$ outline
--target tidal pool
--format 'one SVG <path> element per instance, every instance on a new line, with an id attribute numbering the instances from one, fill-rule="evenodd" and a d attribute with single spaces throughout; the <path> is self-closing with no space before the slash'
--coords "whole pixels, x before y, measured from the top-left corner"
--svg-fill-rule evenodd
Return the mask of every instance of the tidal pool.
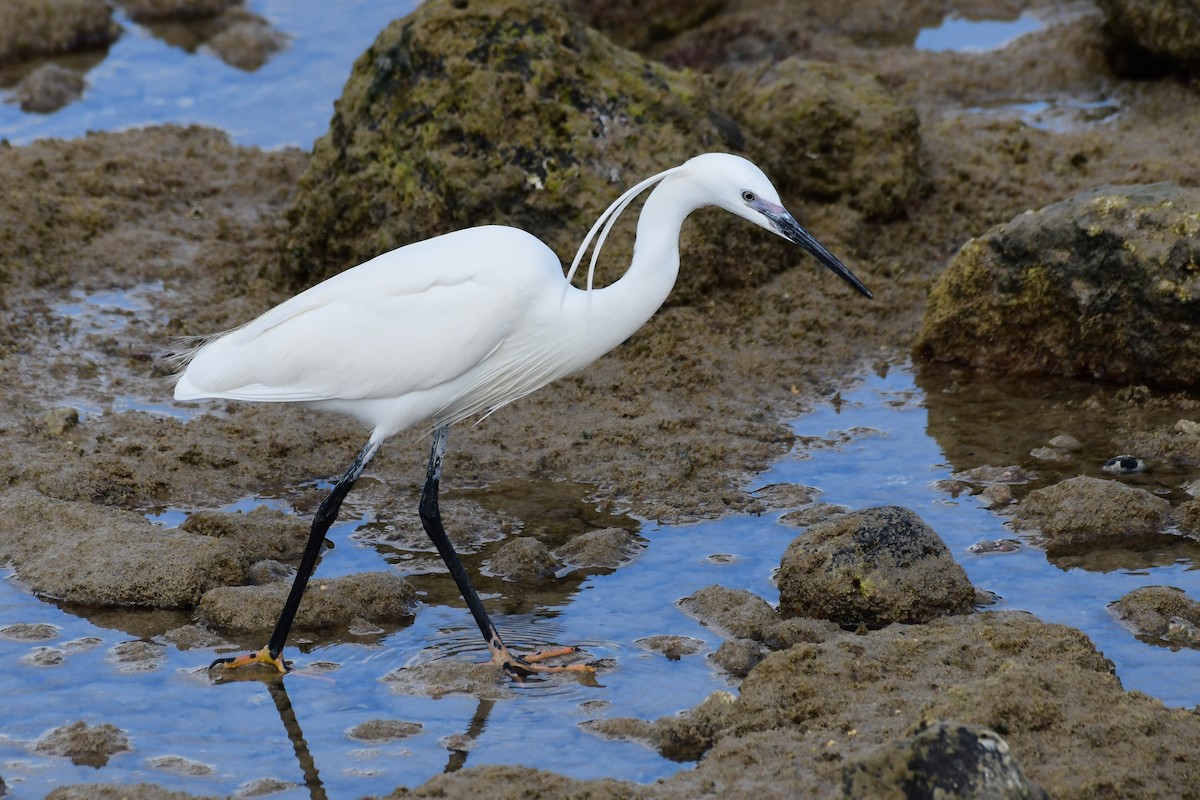
<path id="1" fill-rule="evenodd" d="M 469 614 L 454 597 L 448 576 L 422 568 L 413 579 L 426 598 L 411 624 L 389 634 L 364 630 L 362 640 L 315 647 L 298 640 L 289 651 L 299 668 L 282 689 L 255 680 L 213 683 L 203 668 L 218 652 L 211 648 L 180 650 L 154 632 L 188 621 L 183 614 L 69 609 L 31 596 L 9 575 L 0 584 L 0 621 L 51 624 L 57 633 L 39 641 L 0 637 L 0 691 L 8 699 L 0 748 L 0 772 L 17 797 L 40 796 L 59 784 L 90 781 L 125 783 L 146 781 L 199 794 L 230 793 L 264 777 L 295 784 L 278 797 L 349 797 L 417 784 L 443 770 L 488 763 L 523 764 L 584 778 L 608 776 L 647 783 L 685 768 L 638 744 L 608 741 L 582 731 L 577 723 L 609 715 L 654 719 L 689 708 L 713 691 L 734 688 L 705 661 L 721 639 L 676 608 L 676 600 L 713 583 L 752 591 L 776 602 L 772 573 L 798 529 L 779 523 L 782 511 L 669 527 L 595 512 L 581 497 L 586 488 L 513 481 L 503 487 L 494 504 L 536 502 L 540 492 L 561 507 L 563 492 L 577 492 L 588 524 L 636 526 L 648 545 L 632 563 L 607 574 L 560 581 L 552 591 L 513 605 L 507 589 L 486 580 L 480 585 L 502 631 L 518 648 L 567 641 L 616 664 L 590 681 L 560 676 L 511 687 L 511 697 L 494 701 L 453 694 L 439 699 L 397 694 L 380 678 L 398 667 L 445 659 L 479 661 L 486 656 Z M 966 548 L 983 539 L 1011 538 L 1004 520 L 967 495 L 952 497 L 934 486 L 964 464 L 952 464 L 929 429 L 950 437 L 951 418 L 969 426 L 1022 411 L 1037 396 L 1013 397 L 1000 391 L 947 412 L 942 397 L 931 403 L 910 369 L 893 367 L 872 375 L 794 423 L 799 442 L 793 453 L 759 477 L 755 484 L 798 483 L 820 488 L 819 501 L 855 508 L 897 504 L 912 508 L 940 533 L 977 586 L 1001 595 L 998 607 L 1030 610 L 1044 620 L 1080 627 L 1115 664 L 1123 684 L 1182 707 L 1200 703 L 1200 689 L 1179 677 L 1200 669 L 1200 653 L 1144 644 L 1109 616 L 1106 605 L 1137 586 L 1167 584 L 1200 594 L 1200 578 L 1187 551 L 1161 566 L 1139 562 L 1107 570 L 1050 563 L 1042 550 L 1026 544 L 1011 554 L 971 555 Z M 331 531 L 336 547 L 324 557 L 317 578 L 391 567 L 405 572 L 405 553 L 372 543 L 371 530 L 388 522 L 351 502 L 346 519 Z M 34 753 L 30 745 L 50 729 L 78 720 L 116 725 L 129 735 L 134 750 L 114 755 L 101 770 Z M 421 723 L 419 734 L 378 744 L 351 739 L 346 731 L 363 722 L 380 719 Z M 643 650 L 636 640 L 661 633 L 703 640 L 706 651 L 674 661 Z M 1016 453 L 1043 435 L 1036 424 L 1014 434 L 1001 421 L 990 436 Z M 131 664 L 121 660 L 117 645 L 141 639 L 160 644 L 159 656 Z M 286 495 L 244 501 L 226 509 L 247 511 L 260 504 L 288 510 Z M 147 515 L 168 526 L 180 523 L 187 512 L 167 508 Z M 57 666 L 38 665 L 47 650 L 62 656 Z M 487 548 L 465 559 L 475 573 Z M 943 392 L 936 377 L 923 380 L 933 392 Z M 536 533 L 553 539 L 553 521 Z M 181 771 L 180 762 L 210 766 Z M 973 443 L 969 452 L 995 454 Z"/>

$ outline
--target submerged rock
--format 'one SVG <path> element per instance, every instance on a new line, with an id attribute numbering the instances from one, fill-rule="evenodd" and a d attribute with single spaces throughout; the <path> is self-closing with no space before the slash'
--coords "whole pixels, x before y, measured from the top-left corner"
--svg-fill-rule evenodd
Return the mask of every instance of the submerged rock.
<path id="1" fill-rule="evenodd" d="M 780 594 L 780 610 L 783 615 L 828 619 L 844 626 L 881 626 L 893 622 L 918 623 L 947 614 L 968 614 L 974 606 L 975 589 L 940 537 L 912 511 L 898 507 L 882 507 L 847 514 L 809 528 L 806 534 L 796 538 L 785 552 L 777 578 Z"/>
<path id="2" fill-rule="evenodd" d="M 411 618 L 417 597 L 411 586 L 401 576 L 385 572 L 367 572 L 329 580 L 311 579 L 296 617 L 295 624 L 298 629 L 317 630 L 347 626 L 361 619 L 377 624 L 395 626 Z M 197 618 L 203 624 L 228 632 L 251 633 L 269 632 L 274 626 L 290 588 L 287 582 L 259 586 L 222 586 L 206 592 L 197 607 Z"/>
<path id="3" fill-rule="evenodd" d="M 113 18 L 111 6 L 103 0 L 57 0 L 51 3 L 44 0 L 5 0 L 0 6 L 0 64 L 8 63 L 53 55 L 83 48 L 107 45 L 120 36 L 121 28 Z"/>
<path id="4" fill-rule="evenodd" d="M 1143 640 L 1179 647 L 1200 648 L 1200 602 L 1191 599 L 1180 589 L 1164 586 L 1140 587 L 1128 593 L 1109 607 L 1113 613 Z"/>
<path id="5" fill-rule="evenodd" d="M 118 728 L 108 723 L 92 726 L 80 720 L 71 724 L 57 728 L 39 739 L 35 746 L 37 752 L 66 757 L 77 765 L 100 768 L 107 764 L 111 756 L 132 749 L 128 736 Z"/>
<path id="6" fill-rule="evenodd" d="M 895 741 L 851 762 L 844 770 L 842 784 L 843 796 L 849 800 L 882 800 L 924 797 L 1000 800 L 1044 800 L 1048 794 L 1027 779 L 1012 756 L 1007 742 L 994 731 L 975 725 L 939 721 L 921 727 L 911 738 Z"/>
<path id="7" fill-rule="evenodd" d="M 1087 476 L 1078 476 L 1056 484 L 1030 492 L 1015 510 L 1014 522 L 1019 529 L 1035 530 L 1050 554 L 1058 554 L 1096 543 L 1132 535 L 1160 532 L 1170 519 L 1171 507 L 1168 501 L 1145 490 L 1116 482 Z"/>
<path id="8" fill-rule="evenodd" d="M 933 287 L 915 350 L 919 357 L 1021 373 L 1040 373 L 1179 387 L 1200 386 L 1200 338 L 1197 334 L 1200 306 L 1200 189 L 1164 184 L 1100 187 L 1032 213 L 1026 213 L 965 244 Z"/>
<path id="9" fill-rule="evenodd" d="M 423 730 L 423 725 L 418 722 L 413 722 L 391 719 L 378 719 L 364 722 L 346 731 L 347 737 L 357 740 L 371 742 L 381 742 L 409 738 L 418 734 Z"/>

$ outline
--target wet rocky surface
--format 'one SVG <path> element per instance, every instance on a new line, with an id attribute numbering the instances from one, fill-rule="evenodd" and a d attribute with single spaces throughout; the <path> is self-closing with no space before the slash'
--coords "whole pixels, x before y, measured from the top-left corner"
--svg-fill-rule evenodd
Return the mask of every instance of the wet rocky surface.
<path id="1" fill-rule="evenodd" d="M 824 514 L 810 486 L 747 493 L 746 479 L 796 444 L 786 421 L 872 363 L 901 359 L 917 339 L 928 290 L 960 246 L 1002 224 L 1045 231 L 1046 214 L 1023 215 L 1116 183 L 1200 185 L 1200 157 L 1190 145 L 1200 111 L 1192 85 L 1174 80 L 1128 82 L 1110 72 L 1105 17 L 1090 4 L 1003 2 L 1006 12 L 1035 8 L 1056 22 L 993 54 L 934 54 L 876 42 L 941 19 L 943 5 L 814 4 L 806 15 L 747 0 L 678 16 L 647 40 L 614 14 L 610 30 L 643 54 L 615 46 L 552 3 L 431 3 L 384 34 L 352 78 L 331 130 L 311 154 L 236 147 L 220 132 L 171 126 L 0 148 L 0 370 L 1 555 L 33 593 L 98 608 L 182 609 L 222 635 L 269 630 L 287 587 L 258 565 L 293 562 L 307 526 L 284 512 L 199 512 L 177 530 L 162 530 L 142 515 L 165 508 L 208 509 L 274 489 L 304 518 L 366 437 L 353 423 L 292 408 L 210 404 L 167 415 L 172 337 L 229 329 L 284 298 L 295 286 L 405 241 L 480 222 L 509 222 L 539 233 L 568 261 L 582 231 L 620 189 L 701 149 L 743 149 L 771 171 L 798 218 L 866 281 L 878 298 L 867 304 L 776 242 L 708 212 L 685 230 L 682 277 L 670 304 L 629 342 L 591 367 L 454 434 L 444 470 L 451 538 L 482 550 L 524 527 L 527 512 L 485 509 L 467 493 L 511 477 L 584 483 L 590 506 L 666 520 L 700 520 L 738 510 L 795 507 L 804 541 Z M 579 781 L 518 766 L 473 767 L 394 794 L 399 798 L 471 794 L 508 784 L 515 792 L 604 796 L 828 796 L 856 780 L 872 752 L 911 745 L 925 730 L 994 730 L 1030 782 L 1054 797 L 1166 797 L 1200 791 L 1188 767 L 1200 733 L 1196 715 L 1123 690 L 1104 657 L 1079 632 L 1013 612 L 964 614 L 852 631 L 808 615 L 788 618 L 751 592 L 713 587 L 680 605 L 729 639 L 713 657 L 741 685 L 678 717 L 591 725 L 600 734 L 636 738 L 697 767 L 649 787 L 612 780 Z M 1009 487 L 997 506 L 1013 506 L 1053 557 L 1099 546 L 1054 516 L 1066 505 L 1091 525 L 1131 510 L 1112 475 L 1098 486 L 1096 451 L 1134 454 L 1151 465 L 1137 480 L 1166 481 L 1168 499 L 1131 484 L 1145 515 L 1103 528 L 1107 544 L 1195 525 L 1196 513 L 1177 489 L 1200 469 L 1200 403 L 1191 395 L 1138 385 L 1018 405 L 1019 389 L 983 389 L 973 369 L 933 367 L 925 374 L 931 432 L 963 470 L 993 463 L 960 420 L 999 390 L 1034 446 L 1059 450 L 1058 469 L 1094 476 L 1040 484 L 1041 476 L 965 473 L 962 491 Z M 412 612 L 410 584 L 395 576 L 365 575 L 313 583 L 314 617 L 300 616 L 318 642 L 347 636 L 360 619 L 392 626 Z M 422 539 L 414 507 L 426 446 L 415 433 L 398 436 L 379 454 L 356 498 L 391 518 L 386 536 Z M 1194 273 L 1190 211 L 1173 203 L 1170 211 L 1103 216 L 1122 231 L 1095 237 L 1131 258 L 1147 249 Z M 490 666 L 440 661 L 392 671 L 382 686 L 405 693 L 508 698 L 515 692 Z M 1105 122 L 1050 130 L 974 109 L 1026 96 L 1107 98 L 1120 110 Z M 1125 611 L 1142 635 L 1171 642 L 1192 609 L 1166 590 L 1143 612 Z M 1149 339 L 1146 346 L 1169 379 L 1106 367 L 1108 378 L 1195 386 L 1192 354 Z M 81 297 L 115 289 L 142 298 L 138 309 L 91 320 L 61 310 Z M 603 556 L 570 557 L 570 542 L 542 546 L 568 564 L 616 568 L 630 556 L 627 537 L 613 536 Z M 103 787 L 60 787 L 52 797 L 184 797 L 152 786 Z M 143 620 L 132 634 L 149 639 L 167 632 L 213 647 L 173 614 Z M 155 648 L 133 642 L 110 657 L 137 670 L 156 663 Z M 781 128 L 818 118 L 803 134 L 804 158 L 792 169 Z M 801 84 L 815 98 L 805 114 L 766 114 Z M 120 737 L 73 749 L 55 737 L 49 751 L 108 759 Z M 1186 311 L 1194 279 L 1149 282 Z M 1141 220 L 1180 236 L 1126 249 Z M 582 520 L 573 547 L 591 553 L 589 537 L 611 522 Z M 384 105 L 377 90 L 393 80 L 413 106 Z M 605 253 L 618 266 L 632 241 L 618 229 Z M 412 116 L 426 108 L 422 137 L 401 137 Z M 473 69 L 477 84 L 458 89 L 448 78 Z M 513 25 L 535 16 L 551 37 Z M 1134 295 L 1131 321 L 1154 314 Z M 116 399 L 133 398 L 151 410 L 127 410 Z M 56 32 L 47 49 L 77 44 Z M 334 214 L 349 194 L 364 202 Z M 504 140 L 508 150 L 469 145 Z M 1081 446 L 1055 447 L 1062 434 Z"/>

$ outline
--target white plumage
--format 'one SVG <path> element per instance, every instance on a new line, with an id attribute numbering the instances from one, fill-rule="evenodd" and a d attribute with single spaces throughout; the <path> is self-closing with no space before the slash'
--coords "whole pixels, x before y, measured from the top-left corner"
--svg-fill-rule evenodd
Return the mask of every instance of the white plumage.
<path id="1" fill-rule="evenodd" d="M 233 662 L 262 661 L 287 670 L 279 655 L 323 538 L 346 493 L 383 440 L 424 420 L 436 432 L 422 504 L 422 519 L 460 587 L 497 661 L 524 671 L 530 664 L 508 655 L 442 530 L 435 501 L 447 426 L 477 414 L 488 413 L 594 361 L 630 336 L 661 306 L 678 278 L 678 239 L 684 219 L 699 206 L 717 205 L 801 246 L 863 294 L 871 295 L 846 267 L 800 227 L 782 205 L 770 181 L 750 161 L 727 154 L 705 154 L 645 180 L 621 195 L 594 223 L 566 276 L 556 255 L 535 237 L 514 228 L 491 226 L 463 230 L 395 249 L 312 287 L 239 328 L 209 340 L 188 354 L 174 390 L 177 400 L 213 398 L 266 402 L 292 402 L 356 416 L 372 429 L 368 443 L 316 516 L 306 555 L 270 645 L 257 654 Z M 614 221 L 639 193 L 654 185 L 639 218 L 634 256 L 624 276 L 605 288 L 592 289 L 593 266 Z M 576 289 L 570 281 L 594 238 L 596 242 L 585 289 Z"/>

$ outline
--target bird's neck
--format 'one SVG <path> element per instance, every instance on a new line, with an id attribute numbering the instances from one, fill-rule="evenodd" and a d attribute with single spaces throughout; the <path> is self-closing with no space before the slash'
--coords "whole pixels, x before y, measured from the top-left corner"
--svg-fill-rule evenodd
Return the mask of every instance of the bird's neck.
<path id="1" fill-rule="evenodd" d="M 645 323 L 661 306 L 674 286 L 679 272 L 679 238 L 682 225 L 687 216 L 699 206 L 692 194 L 683 192 L 677 182 L 668 177 L 653 190 L 645 202 L 639 218 L 633 257 L 627 270 L 621 278 L 608 286 L 591 292 L 589 321 L 593 334 L 611 338 L 610 348 L 622 342 Z"/>

